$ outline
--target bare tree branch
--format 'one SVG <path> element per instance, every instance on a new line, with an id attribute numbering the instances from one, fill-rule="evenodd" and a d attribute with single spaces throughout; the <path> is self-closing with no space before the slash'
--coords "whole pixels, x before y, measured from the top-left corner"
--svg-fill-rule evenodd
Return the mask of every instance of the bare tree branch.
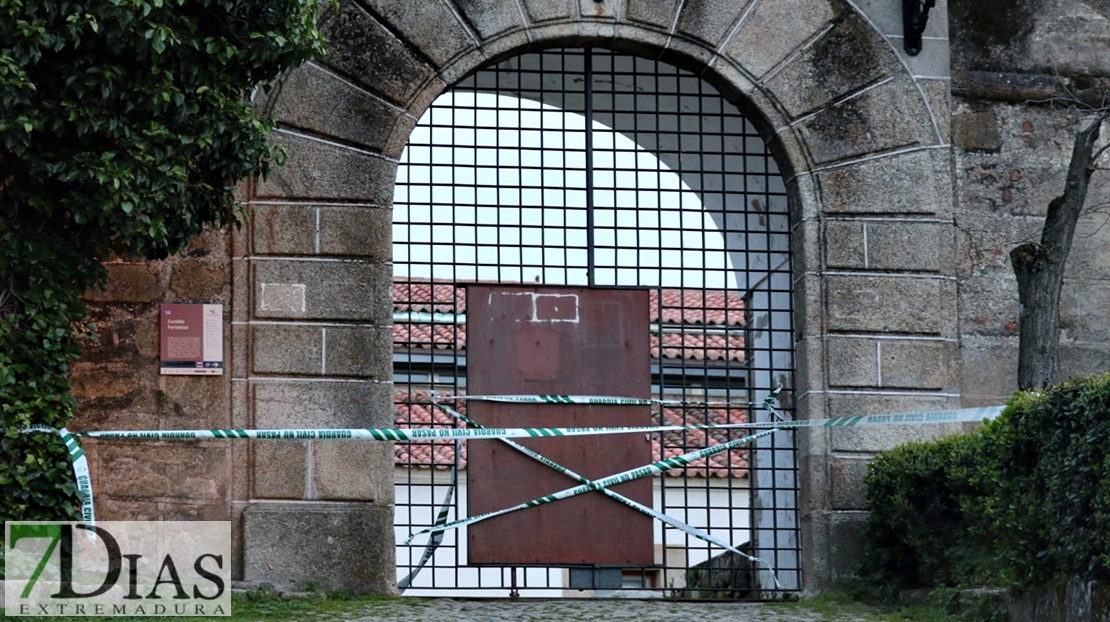
<path id="1" fill-rule="evenodd" d="M 1098 161 L 1110 148 L 1110 142 L 1106 145 L 1105 145 L 1095 153 L 1092 159 L 1093 163 Z M 1092 170 L 1105 170 L 1098 167 L 1092 166 Z"/>

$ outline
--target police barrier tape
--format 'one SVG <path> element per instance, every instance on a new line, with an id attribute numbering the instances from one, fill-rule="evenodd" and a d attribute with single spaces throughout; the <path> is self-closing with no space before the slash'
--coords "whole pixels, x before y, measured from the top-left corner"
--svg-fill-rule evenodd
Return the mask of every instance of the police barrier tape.
<path id="1" fill-rule="evenodd" d="M 508 508 L 447 523 L 444 510 L 433 527 L 412 534 L 404 541 L 407 546 L 418 536 L 429 533 L 436 534 L 501 515 L 575 496 L 669 470 L 761 438 L 783 429 L 810 427 L 854 427 L 876 425 L 979 422 L 997 417 L 1003 410 L 1002 406 L 896 414 L 856 416 L 803 420 L 710 425 L 555 428 L 489 428 L 413 429 L 391 428 L 311 429 L 238 429 L 71 432 L 65 429 L 38 425 L 22 428 L 20 432 L 47 432 L 61 434 L 74 469 L 84 521 L 94 523 L 92 492 L 87 460 L 77 438 L 140 438 L 156 440 L 241 439 L 418 441 L 437 439 L 493 439 L 534 438 L 697 430 L 771 428 L 743 438 L 664 460 L 542 497 Z M 699 402 L 594 396 L 548 395 L 526 396 L 455 396 L 441 399 L 527 403 L 603 405 L 761 406 L 778 415 L 770 405 L 777 390 L 761 404 L 750 402 Z"/>
<path id="2" fill-rule="evenodd" d="M 46 431 L 58 433 L 66 447 L 67 452 L 74 474 L 78 497 L 81 505 L 81 520 L 90 524 L 95 524 L 95 517 L 90 472 L 87 459 L 79 443 L 72 433 L 63 427 L 57 429 L 34 426 L 21 431 Z M 86 530 L 87 535 L 90 540 L 95 541 L 97 535 L 91 530 Z"/>
<path id="3" fill-rule="evenodd" d="M 764 559 L 747 554 L 721 539 L 701 531 L 684 522 L 654 510 L 605 487 L 598 487 L 598 491 L 610 498 L 639 512 L 669 525 L 689 535 L 718 546 L 756 563 L 760 563 L 767 567 L 777 587 L 781 589 L 777 574 L 771 564 Z M 534 460 L 587 486 L 597 486 L 596 483 L 527 447 L 505 438 L 499 440 Z M 405 588 L 411 583 L 411 579 L 424 565 L 442 541 L 443 531 L 433 533 L 418 568 L 406 578 Z M 433 392 L 432 399 L 433 406 L 471 427 L 484 428 L 481 424 L 450 408 L 436 402 L 436 397 Z M 782 387 L 779 387 L 764 400 L 762 406 L 774 413 L 773 403 Z M 442 510 L 434 525 L 444 525 L 446 521 L 446 514 Z M 452 482 L 456 472 L 452 469 Z M 449 488 L 448 497 L 451 493 Z"/>
<path id="4" fill-rule="evenodd" d="M 140 438 L 156 440 L 187 440 L 224 438 L 302 440 L 354 440 L 407 441 L 494 438 L 531 438 L 663 432 L 674 431 L 768 428 L 830 427 L 852 427 L 873 425 L 975 422 L 996 417 L 1002 410 L 1002 406 L 899 414 L 855 416 L 820 419 L 719 424 L 652 426 L 551 428 L 443 428 L 436 429 L 392 428 L 305 429 L 236 429 L 70 432 L 73 437 L 96 438 Z M 30 426 L 22 431 L 56 432 L 55 428 L 43 426 Z"/>
<path id="5" fill-rule="evenodd" d="M 579 403 L 607 405 L 648 404 L 654 402 L 665 404 L 671 403 L 696 404 L 688 402 L 588 396 L 516 396 L 452 396 L 444 398 L 451 401 L 476 400 L 484 399 L 499 402 L 559 404 Z M 776 585 L 780 586 L 777 574 L 766 560 L 750 556 L 719 539 L 701 532 L 677 519 L 654 511 L 607 488 L 600 488 L 600 492 L 613 499 L 694 536 L 723 547 L 755 562 L 760 562 L 767 566 Z M 398 583 L 399 592 L 404 593 L 434 554 L 444 539 L 444 531 L 437 531 L 432 534 L 416 567 Z M 592 484 L 590 480 L 511 440 L 502 438 L 501 441 L 523 453 L 527 456 L 571 477 L 583 484 Z M 442 525 L 447 522 L 451 500 L 457 481 L 459 446 L 460 441 L 455 439 L 456 451 L 449 482 L 440 511 L 433 525 Z M 431 400 L 434 406 L 473 428 L 485 427 L 466 416 L 437 402 L 437 392 L 431 391 Z M 782 388 L 781 384 L 766 397 L 761 406 L 770 411 L 775 418 L 781 419 L 772 406 Z M 743 403 L 748 407 L 754 403 Z"/>
<path id="6" fill-rule="evenodd" d="M 763 427 L 802 427 L 929 423 L 976 422 L 995 417 L 1002 412 L 1003 406 L 992 406 L 976 408 L 895 414 L 839 417 L 834 418 L 737 424 L 729 424 L 715 427 L 752 428 Z M 769 406 L 778 393 L 781 387 L 761 402 L 665 400 L 606 396 L 556 395 L 440 396 L 432 391 L 432 401 L 479 401 L 530 404 L 628 405 L 650 405 L 692 407 L 711 407 L 716 406 L 739 407 L 759 407 L 776 412 Z"/>
<path id="7" fill-rule="evenodd" d="M 446 524 L 450 511 L 452 498 L 457 485 L 459 458 L 461 454 L 461 441 L 457 438 L 454 442 L 454 459 L 446 492 L 438 514 L 433 525 Z M 397 583 L 398 590 L 402 595 L 406 591 L 431 558 L 444 539 L 444 532 L 438 532 L 431 537 L 416 567 Z"/>
<path id="8" fill-rule="evenodd" d="M 759 439 L 780 431 L 778 427 L 721 444 L 663 460 L 632 469 L 581 485 L 550 494 L 513 506 L 431 527 L 412 534 L 406 539 L 405 544 L 410 544 L 417 537 L 421 535 L 454 529 L 513 512 L 546 504 L 635 480 L 646 476 L 664 473 L 668 470 L 686 465 L 693 462 Z"/>
<path id="9" fill-rule="evenodd" d="M 69 450 L 81 500 L 83 520 L 94 524 L 93 515 L 92 492 L 87 463 L 76 437 L 95 438 L 139 438 L 157 440 L 187 440 L 229 438 L 302 440 L 352 440 L 409 441 L 437 439 L 500 438 L 530 438 L 674 431 L 694 429 L 710 429 L 716 426 L 664 426 L 563 428 L 432 429 L 371 428 L 367 429 L 265 429 L 257 430 L 237 429 L 131 431 L 98 431 L 76 432 L 39 425 L 21 428 L 22 433 L 44 432 L 61 434 Z"/>
<path id="10" fill-rule="evenodd" d="M 831 427 L 868 425 L 976 422 L 997 417 L 1004 407 L 1000 406 L 893 414 L 853 416 L 819 419 L 787 421 L 777 418 L 777 412 L 771 405 L 781 388 L 774 391 L 762 402 L 662 400 L 598 396 L 548 395 L 453 396 L 439 396 L 432 392 L 432 401 L 479 401 L 527 404 L 631 405 L 651 405 L 693 407 L 727 406 L 732 407 L 758 407 L 771 411 L 776 417 L 776 421 L 704 426 L 709 428 L 814 427 L 826 426 Z"/>
<path id="11" fill-rule="evenodd" d="M 633 433 L 645 433 L 699 429 L 712 429 L 720 426 L 655 426 L 568 428 L 492 428 L 470 429 L 404 429 L 400 428 L 338 429 L 259 429 L 160 430 L 154 431 L 96 431 L 76 432 L 40 425 L 33 425 L 20 429 L 22 433 L 43 432 L 60 434 L 65 442 L 75 474 L 82 511 L 82 519 L 91 524 L 95 524 L 91 483 L 87 462 L 77 438 L 138 438 L 156 440 L 186 440 L 232 438 L 300 440 L 350 440 L 413 441 L 435 439 L 507 438 L 532 438 Z M 624 398 L 597 398 L 600 403 L 612 405 L 614 399 L 619 400 Z M 776 395 L 777 391 L 768 398 L 768 402 Z M 578 399 L 596 399 L 587 396 Z M 575 403 L 564 401 L 548 403 Z"/>
<path id="12" fill-rule="evenodd" d="M 448 396 L 437 396 L 433 390 L 433 398 L 445 401 L 481 401 L 526 404 L 570 404 L 593 405 L 653 405 L 676 406 L 737 406 L 760 407 L 765 406 L 766 402 L 709 401 L 670 400 L 633 398 L 610 396 L 556 395 L 524 395 L 470 396 L 466 395 Z M 773 392 L 776 396 L 781 387 Z"/>

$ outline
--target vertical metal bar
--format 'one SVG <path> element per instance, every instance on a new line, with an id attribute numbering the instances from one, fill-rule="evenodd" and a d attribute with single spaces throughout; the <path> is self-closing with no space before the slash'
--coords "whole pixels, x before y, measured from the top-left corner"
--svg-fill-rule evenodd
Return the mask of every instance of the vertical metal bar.
<path id="1" fill-rule="evenodd" d="M 584 71 L 586 132 L 585 137 L 586 194 L 587 276 L 588 287 L 595 287 L 594 228 L 594 174 L 593 151 L 593 119 L 594 115 L 593 106 L 593 48 L 586 48 L 584 56 Z"/>
<path id="2" fill-rule="evenodd" d="M 772 218 L 772 205 L 779 205 L 784 194 L 768 153 L 752 127 L 736 110 L 723 101 L 713 88 L 700 81 L 691 90 L 692 74 L 661 63 L 654 64 L 604 50 L 556 50 L 522 56 L 482 71 L 461 83 L 455 90 L 479 94 L 480 87 L 486 100 L 475 97 L 475 103 L 433 104 L 435 126 L 457 131 L 462 127 L 460 113 L 465 112 L 477 116 L 490 106 L 489 92 L 494 93 L 495 107 L 513 108 L 505 96 L 512 95 L 543 102 L 542 110 L 567 99 L 573 89 L 576 97 L 584 91 L 585 125 L 584 132 L 585 154 L 575 165 L 585 167 L 586 251 L 587 279 L 588 285 L 649 286 L 660 288 L 653 306 L 655 323 L 662 326 L 664 311 L 678 314 L 677 328 L 687 334 L 675 333 L 677 356 L 661 356 L 654 361 L 653 372 L 660 395 L 667 393 L 695 399 L 714 390 L 728 399 L 737 399 L 737 392 L 751 391 L 754 398 L 760 397 L 770 388 L 764 379 L 755 384 L 732 373 L 740 366 L 739 373 L 749 379 L 770 377 L 772 372 L 784 371 L 776 361 L 789 358 L 786 342 L 776 338 L 769 343 L 754 343 L 750 333 L 745 333 L 748 352 L 739 354 L 742 360 L 733 361 L 734 345 L 727 333 L 732 325 L 727 316 L 721 323 L 725 330 L 724 346 L 709 344 L 715 332 L 706 329 L 711 314 L 728 312 L 712 309 L 709 284 L 701 285 L 702 303 L 683 295 L 693 293 L 694 287 L 664 287 L 662 264 L 649 283 L 644 277 L 649 273 L 638 265 L 629 265 L 629 253 L 634 260 L 640 251 L 648 249 L 641 234 L 653 233 L 659 246 L 669 246 L 668 262 L 663 262 L 672 277 L 694 267 L 681 265 L 684 257 L 700 256 L 707 277 L 715 277 L 723 269 L 728 280 L 740 275 L 758 292 L 772 296 L 790 295 L 789 285 L 780 286 L 778 276 L 772 279 L 764 277 L 774 271 L 789 271 L 789 265 L 773 266 L 769 261 L 780 256 L 778 250 L 772 251 L 772 242 L 779 234 L 759 225 L 755 216 Z M 424 245 L 417 251 L 415 242 L 407 260 L 397 262 L 408 270 L 446 268 L 451 261 L 455 270 L 447 283 L 452 289 L 440 291 L 444 301 L 435 298 L 435 282 L 426 284 L 431 294 L 427 303 L 434 310 L 448 300 L 456 311 L 461 311 L 463 302 L 457 286 L 470 280 L 469 274 L 486 273 L 480 280 L 532 280 L 533 273 L 524 273 L 524 267 L 538 267 L 542 278 L 562 272 L 564 281 L 569 280 L 567 254 L 572 244 L 564 231 L 562 242 L 562 266 L 558 265 L 558 252 L 552 252 L 543 227 L 550 226 L 547 222 L 525 224 L 526 209 L 540 209 L 523 201 L 514 206 L 498 192 L 498 185 L 513 190 L 510 178 L 514 174 L 524 179 L 526 173 L 542 178 L 535 192 L 558 191 L 543 180 L 543 151 L 556 148 L 551 144 L 527 144 L 524 126 L 500 128 L 496 125 L 485 130 L 500 136 L 500 129 L 515 133 L 522 152 L 529 149 L 540 154 L 540 164 L 503 161 L 487 162 L 486 166 L 500 169 L 492 180 L 476 174 L 474 181 L 462 181 L 461 162 L 454 162 L 452 175 L 442 181 L 434 179 L 427 184 L 414 178 L 398 179 L 398 187 L 412 190 L 409 201 L 397 201 L 397 206 L 408 209 L 409 217 L 395 224 L 411 238 L 445 227 L 478 227 L 479 219 L 472 224 L 456 216 L 461 208 L 485 209 L 488 214 L 486 224 L 497 223 L 492 235 L 484 239 L 487 252 L 480 255 L 477 228 L 473 239 L 463 239 L 460 231 L 432 233 L 431 247 L 450 237 L 454 259 L 441 255 L 425 258 Z M 709 266 L 708 261 L 716 257 L 708 246 L 693 242 L 715 233 L 711 224 L 697 221 L 677 224 L 662 217 L 663 209 L 640 203 L 641 194 L 634 194 L 631 205 L 625 197 L 640 190 L 639 183 L 630 188 L 624 179 L 642 172 L 652 175 L 675 174 L 683 180 L 680 193 L 700 192 L 704 210 L 711 200 L 715 209 L 724 209 L 718 227 L 726 238 L 725 252 L 747 246 L 752 259 L 759 258 L 767 265 L 764 269 L 751 262 L 733 265 L 733 272 L 727 272 L 730 264 Z M 435 343 L 419 344 L 411 325 L 398 333 L 393 347 L 398 348 L 395 371 L 408 377 L 398 383 L 398 388 L 408 390 L 407 402 L 427 401 L 416 396 L 417 384 L 463 391 L 465 387 L 462 366 L 464 351 L 456 346 L 444 353 Z M 559 587 L 562 570 L 553 569 L 534 574 L 527 568 L 523 577 L 518 578 L 516 568 L 506 569 L 512 573 L 485 574 L 476 568 L 466 568 L 461 543 L 466 537 L 459 532 L 454 545 L 443 544 L 444 554 L 433 560 L 428 582 L 436 590 L 476 587 L 483 590 L 502 590 L 508 582 L 516 592 Z M 710 494 L 715 488 L 709 467 L 687 468 L 677 477 L 665 477 L 659 483 L 663 491 L 663 510 L 675 512 L 676 516 L 713 513 L 714 507 Z M 772 496 L 770 510 L 788 501 L 788 495 L 797 495 L 796 454 L 791 436 L 758 451 L 772 451 L 767 466 L 772 474 L 791 473 L 793 485 L 780 487 L 772 481 L 766 485 Z M 601 131 L 613 131 L 615 141 L 625 137 L 644 143 L 636 148 L 653 151 L 652 140 L 656 156 L 674 164 L 668 168 L 661 164 L 639 171 L 637 150 L 614 144 L 612 154 L 594 151 L 602 139 Z M 426 488 L 422 478 L 418 482 L 413 476 L 417 469 L 429 467 L 412 457 L 399 485 L 407 487 L 410 499 L 408 508 L 398 512 L 399 526 L 406 520 L 409 526 L 417 520 L 415 514 L 429 511 L 415 496 L 416 488 Z M 697 98 L 694 109 L 684 110 L 687 115 L 698 114 L 698 124 L 685 135 L 677 131 L 689 126 L 662 129 L 662 101 L 676 101 L 679 109 L 667 112 L 678 118 L 682 105 L 691 102 L 681 97 L 693 95 Z M 769 313 L 771 322 L 767 327 L 776 337 L 784 331 L 793 331 L 793 316 L 777 314 L 781 302 L 758 303 L 761 308 L 753 309 L 756 299 L 748 295 L 745 313 Z M 704 442 L 700 436 L 676 434 L 655 439 L 661 453 L 695 447 Z M 766 526 L 776 539 L 793 534 L 793 541 L 797 543 L 797 521 L 783 522 L 773 513 Z M 688 553 L 714 553 L 700 544 L 686 544 L 686 538 L 671 530 L 663 530 L 664 549 L 674 546 L 686 546 Z M 680 407 L 673 413 L 690 423 L 711 422 L 719 413 Z M 426 189 L 430 194 L 437 183 L 450 185 L 445 199 L 416 200 L 414 191 Z M 614 222 L 609 222 L 604 192 L 619 194 L 623 202 L 613 209 Z M 457 326 L 445 327 L 442 322 L 429 321 L 426 327 L 454 333 L 454 344 L 461 344 L 462 334 Z M 450 148 L 439 137 L 429 141 L 415 140 L 410 144 L 426 150 Z M 621 98 L 620 110 L 604 110 L 600 99 L 610 91 Z M 603 163 L 600 172 L 595 168 L 612 155 L 613 188 L 607 188 L 599 175 L 609 172 Z M 594 115 L 618 120 L 612 130 L 594 130 Z M 431 468 L 431 490 L 437 497 L 442 489 L 442 473 Z M 483 150 L 492 149 L 495 156 L 505 154 L 505 148 L 496 140 L 481 144 Z M 730 533 L 742 527 L 730 511 L 725 525 L 709 525 L 715 528 L 724 526 Z M 409 308 L 417 303 L 411 287 L 399 293 Z M 727 496 L 736 501 L 743 484 L 730 481 Z M 775 544 L 775 554 L 792 552 L 797 559 L 797 546 Z M 663 571 L 684 571 L 685 567 L 663 558 Z M 566 201 L 561 209 L 565 228 L 569 211 L 582 209 Z M 415 405 L 406 405 L 398 401 L 398 411 L 412 419 Z M 723 349 L 724 357 L 720 363 L 710 361 L 710 349 Z M 517 252 L 520 257 L 519 266 L 507 261 L 502 251 Z M 661 187 L 655 189 L 655 203 L 662 205 L 665 195 L 672 195 Z M 663 77 L 674 80 L 676 87 L 665 92 L 660 85 Z M 629 223 L 636 228 L 632 241 L 628 231 L 621 231 L 617 223 Z M 428 363 L 406 356 L 400 348 L 428 357 Z M 407 557 L 399 550 L 399 566 L 413 563 L 411 550 Z M 475 171 L 479 166 L 479 146 L 472 147 Z M 581 252 L 581 227 L 578 220 L 575 246 Z M 430 210 L 432 219 L 415 215 L 418 208 Z M 641 91 L 651 79 L 656 82 L 655 92 Z M 473 246 L 473 257 L 464 259 L 463 246 Z M 664 144 L 673 144 L 674 155 L 662 154 Z M 668 289 L 679 295 L 668 304 L 665 299 Z M 726 474 L 732 474 L 730 462 L 714 462 L 713 466 L 727 465 Z M 652 209 L 657 210 L 656 223 L 647 224 Z M 565 178 L 571 168 L 564 159 L 561 171 Z M 742 172 L 742 183 L 738 188 L 732 176 Z M 556 128 L 550 121 L 539 128 L 549 132 Z M 519 239 L 510 239 L 513 227 L 519 227 Z M 664 335 L 661 331 L 655 338 L 662 350 Z M 725 157 L 739 160 L 739 166 L 726 164 Z M 523 101 L 514 104 L 518 115 L 524 110 Z M 565 183 L 562 189 L 564 199 L 568 198 L 569 189 Z M 669 587 L 665 579 L 658 584 L 659 590 Z M 654 126 L 647 114 L 654 111 L 656 115 Z M 464 190 L 474 195 L 473 199 L 463 199 Z M 570 86 L 584 76 L 582 87 Z M 517 93 L 511 83 L 529 93 Z M 583 60 L 581 71 L 572 62 Z M 634 218 L 628 220 L 628 210 L 635 210 Z M 622 106 L 628 97 L 634 103 L 630 106 Z M 657 415 L 662 419 L 668 415 L 661 409 Z M 432 444 L 422 444 L 423 449 L 435 449 Z M 497 110 L 488 110 L 484 113 L 497 116 Z M 601 63 L 610 62 L 610 68 L 606 71 Z M 611 284 L 610 269 L 617 277 Z M 537 252 L 543 257 L 539 260 L 532 260 Z M 491 248 L 494 252 L 492 258 L 486 255 Z M 720 132 L 720 141 L 711 135 Z M 758 526 L 752 521 L 749 532 Z M 631 92 L 624 88 L 631 81 Z M 684 239 L 686 233 L 698 234 Z M 679 262 L 670 258 L 679 255 Z M 666 132 L 676 131 L 673 137 Z M 720 126 L 709 127 L 710 122 Z M 749 462 L 755 464 L 754 455 Z"/>

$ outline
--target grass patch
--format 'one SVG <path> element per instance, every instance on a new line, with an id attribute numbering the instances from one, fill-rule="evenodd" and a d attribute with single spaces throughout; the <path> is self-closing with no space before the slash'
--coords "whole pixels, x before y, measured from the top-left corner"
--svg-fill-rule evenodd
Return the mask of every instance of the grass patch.
<path id="1" fill-rule="evenodd" d="M 958 622 L 962 618 L 958 618 L 948 613 L 942 608 L 935 605 L 916 605 L 905 607 L 889 614 L 881 619 L 891 621 L 922 622 Z"/>
<path id="2" fill-rule="evenodd" d="M 948 614 L 941 605 L 932 603 L 910 606 L 899 606 L 862 602 L 844 594 L 829 593 L 811 598 L 805 598 L 797 601 L 775 603 L 769 606 L 786 609 L 809 612 L 822 618 L 835 619 L 851 616 L 869 622 L 959 622 L 958 618 Z"/>
<path id="3" fill-rule="evenodd" d="M 859 602 L 846 595 L 833 593 L 827 593 L 816 597 L 790 601 L 776 602 L 769 605 L 771 607 L 808 612 L 824 618 L 833 618 L 849 615 L 858 616 L 864 619 L 878 621 L 883 619 L 875 616 L 877 610 L 874 606 Z"/>

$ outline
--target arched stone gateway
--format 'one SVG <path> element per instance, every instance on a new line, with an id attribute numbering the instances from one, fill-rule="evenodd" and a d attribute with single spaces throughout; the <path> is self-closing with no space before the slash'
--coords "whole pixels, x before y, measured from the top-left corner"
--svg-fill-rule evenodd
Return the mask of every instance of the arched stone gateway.
<path id="1" fill-rule="evenodd" d="M 523 52 L 563 46 L 597 46 L 664 61 L 700 75 L 757 123 L 787 180 L 792 220 L 797 373 L 790 401 L 801 419 L 958 406 L 956 301 L 949 160 L 946 14 L 934 8 L 922 56 L 902 55 L 900 11 L 861 0 L 484 0 L 344 0 L 322 20 L 331 47 L 327 58 L 290 74 L 281 88 L 257 100 L 281 122 L 276 137 L 290 153 L 287 165 L 249 190 L 251 222 L 235 239 L 233 270 L 233 421 L 235 427 L 385 427 L 392 422 L 390 211 L 397 162 L 415 121 L 439 93 L 480 68 Z M 242 578 L 288 583 L 310 580 L 365 591 L 390 591 L 394 581 L 391 450 L 378 444 L 258 444 L 251 450 L 233 449 L 245 486 L 234 489 L 233 518 L 241 526 Z M 859 561 L 863 457 L 913 433 L 885 429 L 881 436 L 821 430 L 799 434 L 801 552 L 804 588 L 825 587 Z"/>

